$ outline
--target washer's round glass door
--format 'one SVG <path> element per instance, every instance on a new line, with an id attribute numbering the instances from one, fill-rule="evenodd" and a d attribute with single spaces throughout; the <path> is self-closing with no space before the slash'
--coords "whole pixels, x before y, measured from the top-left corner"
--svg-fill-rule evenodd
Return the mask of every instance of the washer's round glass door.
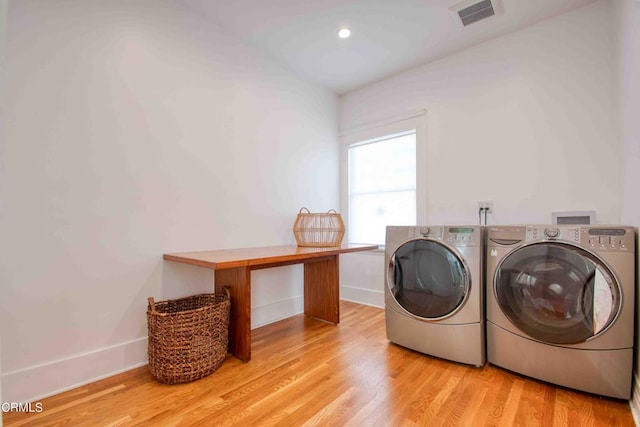
<path id="1" fill-rule="evenodd" d="M 615 319 L 619 310 L 620 300 L 620 291 L 609 269 L 594 255 L 580 248 L 568 244 L 543 242 L 529 245 L 518 249 L 506 257 L 498 267 L 494 280 L 494 290 L 499 305 L 503 312 L 515 326 L 533 338 L 545 342 L 557 344 L 573 344 L 582 342 L 604 331 Z"/>
<path id="2" fill-rule="evenodd" d="M 429 319 L 439 319 L 453 314 L 463 305 L 469 290 L 468 270 L 460 258 L 451 250 L 444 245 L 436 241 L 425 239 L 414 239 L 406 242 L 397 249 L 391 258 L 389 266 L 387 282 L 391 292 L 397 302 L 408 312 L 416 316 Z"/>

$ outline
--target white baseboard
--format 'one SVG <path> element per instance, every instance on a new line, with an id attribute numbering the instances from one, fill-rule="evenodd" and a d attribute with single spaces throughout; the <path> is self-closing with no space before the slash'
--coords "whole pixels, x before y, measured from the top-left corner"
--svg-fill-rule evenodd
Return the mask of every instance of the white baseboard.
<path id="1" fill-rule="evenodd" d="M 52 361 L 9 372 L 3 372 L 0 378 L 2 386 L 2 402 L 32 402 L 100 380 L 144 365 L 148 364 L 147 347 L 147 336 L 138 339 L 62 359 Z M 303 296 L 298 296 L 252 309 L 252 328 L 262 326 L 303 312 Z"/>
<path id="2" fill-rule="evenodd" d="M 7 402 L 32 402 L 136 368 L 147 364 L 147 336 L 128 342 L 17 370 L 2 373 L 1 378 L 2 401 Z M 252 329 L 302 313 L 304 309 L 304 296 L 296 296 L 252 309 Z M 384 307 L 384 295 L 380 292 L 356 288 L 341 288 L 342 299 L 378 307 Z"/>
<path id="3" fill-rule="evenodd" d="M 633 418 L 636 426 L 640 426 L 640 378 L 634 373 L 633 390 L 632 397 L 629 403 Z"/>
<path id="4" fill-rule="evenodd" d="M 304 299 L 302 295 L 296 296 L 258 307 L 253 307 L 251 317 L 251 329 L 253 329 L 303 313 L 304 309 Z"/>
<path id="5" fill-rule="evenodd" d="M 340 299 L 380 308 L 384 308 L 384 293 L 381 291 L 377 291 L 369 289 L 360 288 L 345 286 L 340 286 Z"/>
<path id="6" fill-rule="evenodd" d="M 13 371 L 3 373 L 1 377 L 2 385 L 2 398 L 4 402 L 32 402 L 141 366 L 147 364 L 147 336 L 135 340 L 58 360 Z"/>

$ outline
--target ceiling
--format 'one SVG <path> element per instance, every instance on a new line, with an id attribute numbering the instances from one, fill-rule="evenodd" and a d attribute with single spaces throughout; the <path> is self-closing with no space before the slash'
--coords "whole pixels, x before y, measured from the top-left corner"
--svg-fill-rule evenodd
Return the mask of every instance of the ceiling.
<path id="1" fill-rule="evenodd" d="M 596 0 L 498 0 L 498 10 L 503 9 L 501 13 L 465 27 L 456 22 L 449 8 L 461 0 L 176 0 L 250 44 L 262 50 L 297 74 L 338 94 L 344 94 L 412 67 L 438 59 L 487 40 L 586 5 Z M 349 39 L 338 39 L 337 30 L 344 26 L 350 27 L 352 34 Z"/>

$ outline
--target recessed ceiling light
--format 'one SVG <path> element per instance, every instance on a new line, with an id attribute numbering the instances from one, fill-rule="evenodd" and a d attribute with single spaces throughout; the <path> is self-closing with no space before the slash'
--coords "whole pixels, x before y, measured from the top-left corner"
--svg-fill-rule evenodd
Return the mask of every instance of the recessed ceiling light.
<path id="1" fill-rule="evenodd" d="M 343 39 L 347 38 L 350 36 L 351 32 L 348 28 L 341 28 L 338 32 L 338 36 Z"/>

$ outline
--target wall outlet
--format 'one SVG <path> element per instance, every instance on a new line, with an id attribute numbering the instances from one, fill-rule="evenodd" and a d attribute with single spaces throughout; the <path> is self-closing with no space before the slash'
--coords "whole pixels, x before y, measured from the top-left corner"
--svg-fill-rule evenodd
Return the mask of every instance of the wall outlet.
<path id="1" fill-rule="evenodd" d="M 486 212 L 491 213 L 493 212 L 493 201 L 479 201 L 478 204 L 479 209 L 487 209 Z"/>

